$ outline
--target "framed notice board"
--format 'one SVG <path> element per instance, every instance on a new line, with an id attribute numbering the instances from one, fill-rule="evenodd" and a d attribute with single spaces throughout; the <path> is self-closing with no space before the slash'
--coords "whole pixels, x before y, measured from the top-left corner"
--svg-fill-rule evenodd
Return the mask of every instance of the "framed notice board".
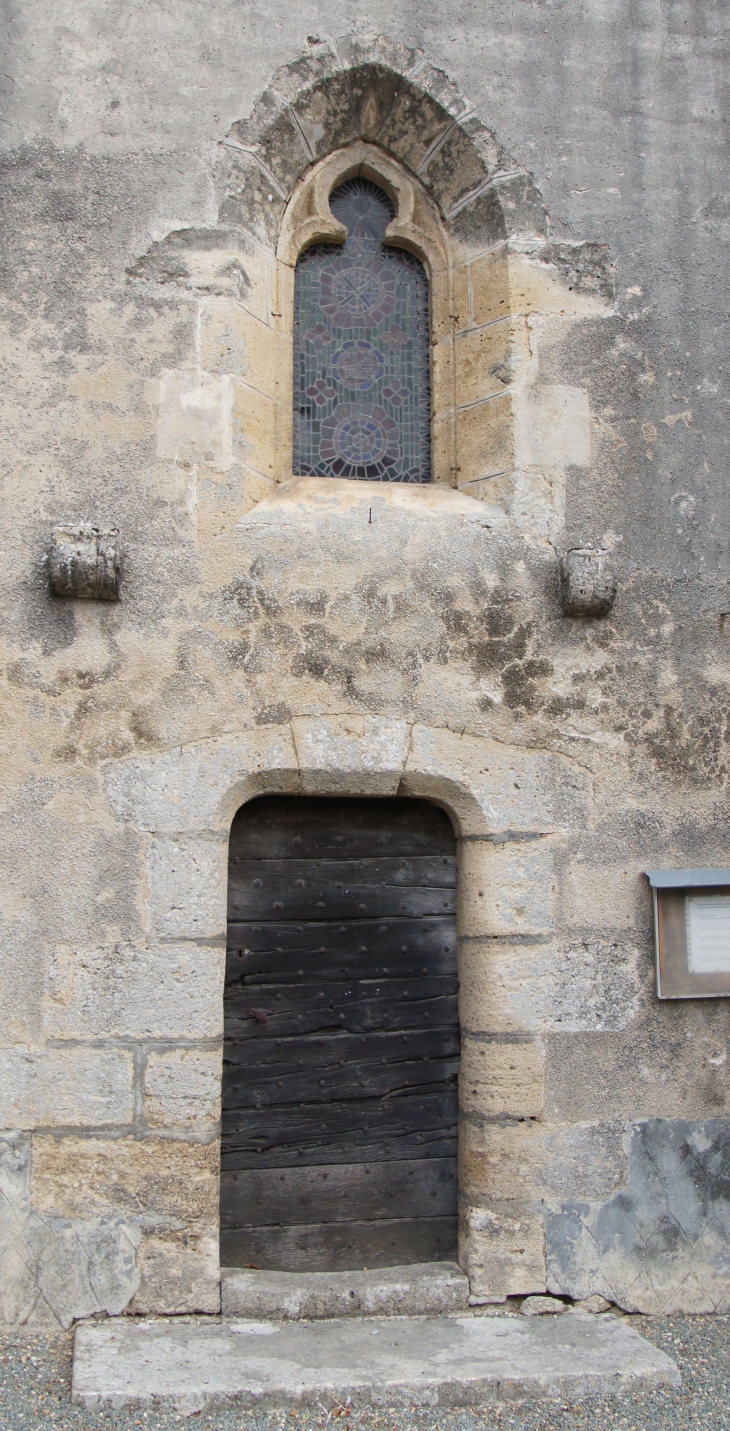
<path id="1" fill-rule="evenodd" d="M 646 870 L 653 892 L 658 997 L 662 999 L 730 997 L 730 869 L 698 870 Z"/>

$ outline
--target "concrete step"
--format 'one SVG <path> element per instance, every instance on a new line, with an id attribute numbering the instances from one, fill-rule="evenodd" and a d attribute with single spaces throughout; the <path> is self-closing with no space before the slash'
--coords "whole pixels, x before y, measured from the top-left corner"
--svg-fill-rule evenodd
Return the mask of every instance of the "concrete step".
<path id="1" fill-rule="evenodd" d="M 576 1399 L 620 1393 L 640 1394 L 661 1385 L 678 1386 L 680 1379 L 675 1363 L 615 1316 L 571 1313 L 549 1317 L 457 1315 L 432 1318 L 341 1319 L 307 1322 L 221 1321 L 212 1317 L 138 1322 L 122 1318 L 82 1325 L 76 1330 L 72 1388 L 72 1400 L 93 1410 L 170 1403 L 185 1413 L 226 1405 L 273 1408 L 353 1406 L 472 1406 L 504 1401 L 553 1398 Z"/>
<path id="2" fill-rule="evenodd" d="M 266 1318 L 277 1320 L 293 1320 L 352 1316 L 431 1315 L 467 1309 L 469 1290 L 468 1279 L 455 1262 L 438 1262 L 360 1271 L 321 1273 L 272 1272 L 234 1268 L 222 1269 L 221 1299 L 223 1317 Z"/>

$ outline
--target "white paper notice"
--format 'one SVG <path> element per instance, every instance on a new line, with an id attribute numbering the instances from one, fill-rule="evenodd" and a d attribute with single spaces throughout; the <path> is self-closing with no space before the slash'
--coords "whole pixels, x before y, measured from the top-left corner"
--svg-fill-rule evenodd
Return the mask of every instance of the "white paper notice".
<path id="1" fill-rule="evenodd" d="M 686 917 L 688 962 L 689 972 L 701 974 L 730 973 L 730 894 L 711 895 L 687 895 L 686 900 Z"/>

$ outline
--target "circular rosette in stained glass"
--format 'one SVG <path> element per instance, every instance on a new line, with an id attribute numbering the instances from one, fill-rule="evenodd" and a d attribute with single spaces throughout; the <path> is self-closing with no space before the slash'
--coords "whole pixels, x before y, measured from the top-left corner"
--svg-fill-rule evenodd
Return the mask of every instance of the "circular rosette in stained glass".
<path id="1" fill-rule="evenodd" d="M 397 461 L 399 454 L 399 425 L 379 407 L 354 404 L 340 404 L 331 416 L 322 422 L 319 451 L 322 462 L 329 466 L 334 474 L 342 477 L 369 478 L 382 477 Z"/>
<path id="2" fill-rule="evenodd" d="M 366 391 L 384 375 L 384 359 L 382 353 L 370 343 L 365 340 L 349 340 L 332 357 L 332 371 L 335 378 L 344 388 L 351 390 Z"/>
<path id="3" fill-rule="evenodd" d="M 381 257 L 353 257 L 343 256 L 324 269 L 320 277 L 320 307 L 336 327 L 347 329 L 362 327 L 376 327 L 393 312 L 395 304 L 395 277 Z"/>

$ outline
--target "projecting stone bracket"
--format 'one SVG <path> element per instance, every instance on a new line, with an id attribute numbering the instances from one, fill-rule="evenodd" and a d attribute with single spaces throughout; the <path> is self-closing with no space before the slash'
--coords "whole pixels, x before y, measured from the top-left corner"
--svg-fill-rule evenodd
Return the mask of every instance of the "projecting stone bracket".
<path id="1" fill-rule="evenodd" d="M 613 605 L 617 589 L 617 579 L 612 556 L 609 552 L 592 548 L 581 548 L 568 551 L 561 564 L 563 615 L 573 617 L 604 617 L 609 613 Z"/>
<path id="2" fill-rule="evenodd" d="M 84 522 L 74 526 L 59 526 L 54 531 L 48 558 L 49 584 L 53 594 L 60 597 L 110 601 L 119 601 L 122 575 L 122 550 L 117 528 L 105 531 Z"/>

